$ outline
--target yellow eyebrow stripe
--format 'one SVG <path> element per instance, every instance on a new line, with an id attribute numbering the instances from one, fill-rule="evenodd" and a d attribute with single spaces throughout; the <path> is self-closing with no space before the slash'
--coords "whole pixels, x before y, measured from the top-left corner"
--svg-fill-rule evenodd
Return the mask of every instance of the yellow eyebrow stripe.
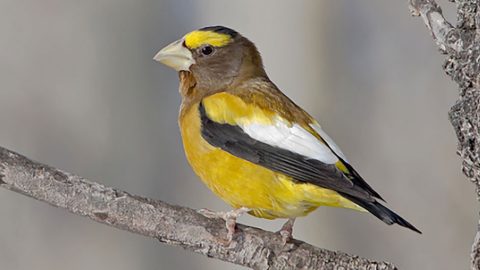
<path id="1" fill-rule="evenodd" d="M 204 31 L 198 30 L 189 33 L 185 37 L 185 43 L 188 48 L 192 49 L 196 49 L 205 44 L 217 47 L 221 47 L 226 45 L 232 41 L 232 37 L 230 35 L 211 31 Z"/>

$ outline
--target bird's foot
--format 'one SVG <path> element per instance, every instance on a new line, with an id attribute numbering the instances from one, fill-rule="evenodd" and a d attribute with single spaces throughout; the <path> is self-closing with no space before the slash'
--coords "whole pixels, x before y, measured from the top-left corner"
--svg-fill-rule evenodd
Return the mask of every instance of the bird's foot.
<path id="1" fill-rule="evenodd" d="M 235 233 L 236 219 L 239 217 L 250 210 L 251 209 L 244 207 L 240 207 L 242 208 L 235 209 L 230 211 L 224 212 L 223 211 L 219 212 L 212 211 L 208 209 L 202 209 L 198 210 L 198 212 L 206 217 L 211 218 L 221 218 L 226 221 L 225 222 L 227 230 L 227 238 L 228 239 L 220 241 L 226 245 L 229 245 L 233 239 L 234 231 Z"/>
<path id="2" fill-rule="evenodd" d="M 295 218 L 289 218 L 287 222 L 284 223 L 282 227 L 278 232 L 281 236 L 283 245 L 286 245 L 288 241 L 290 241 L 292 238 L 293 231 L 293 227 L 295 220 Z"/>

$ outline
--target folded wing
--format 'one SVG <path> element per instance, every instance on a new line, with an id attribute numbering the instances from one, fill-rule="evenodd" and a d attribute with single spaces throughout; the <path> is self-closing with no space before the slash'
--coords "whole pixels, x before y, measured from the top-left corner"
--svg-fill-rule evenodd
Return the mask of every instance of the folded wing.
<path id="1" fill-rule="evenodd" d="M 236 100 L 235 106 L 230 106 L 233 100 L 226 100 L 235 98 L 222 93 L 219 97 L 209 97 L 206 101 L 200 103 L 199 109 L 202 125 L 202 137 L 212 145 L 220 148 L 234 155 L 277 172 L 285 174 L 300 182 L 309 183 L 368 201 L 374 201 L 378 194 L 362 180 L 357 179 L 355 171 L 345 161 L 344 155 L 329 137 L 319 137 L 314 131 L 320 127 L 307 129 L 296 123 L 290 123 L 286 120 L 270 112 L 264 112 L 258 108 L 251 108 L 252 104 L 243 104 L 241 99 Z"/>

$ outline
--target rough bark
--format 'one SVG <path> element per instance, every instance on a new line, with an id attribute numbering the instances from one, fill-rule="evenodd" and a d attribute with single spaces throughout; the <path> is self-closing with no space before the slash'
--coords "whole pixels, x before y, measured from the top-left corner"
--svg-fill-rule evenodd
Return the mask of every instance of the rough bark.
<path id="1" fill-rule="evenodd" d="M 455 27 L 446 21 L 438 4 L 433 0 L 410 0 L 410 7 L 413 15 L 421 16 L 431 33 L 441 52 L 447 55 L 443 68 L 448 75 L 459 85 L 459 98 L 449 112 L 449 117 L 458 138 L 458 153 L 462 159 L 462 172 L 475 184 L 478 199 L 480 199 L 480 109 L 479 105 L 480 97 L 480 11 L 479 0 L 460 0 L 454 1 L 457 5 L 457 23 Z M 480 230 L 478 230 L 472 247 L 471 258 L 471 269 L 480 269 Z"/>
<path id="2" fill-rule="evenodd" d="M 0 186 L 2 187 L 67 210 L 75 214 L 88 217 L 93 220 L 117 228 L 157 239 L 162 243 L 178 246 L 210 257 L 256 269 L 316 269 L 369 270 L 389 270 L 396 269 L 393 265 L 385 262 L 377 262 L 339 252 L 318 248 L 298 240 L 294 240 L 286 245 L 282 245 L 281 238 L 278 234 L 239 224 L 231 246 L 224 246 L 218 239 L 226 239 L 226 230 L 223 220 L 205 218 L 192 209 L 168 204 L 164 202 L 140 197 L 93 182 L 67 172 L 35 162 L 21 155 L 0 147 Z"/>

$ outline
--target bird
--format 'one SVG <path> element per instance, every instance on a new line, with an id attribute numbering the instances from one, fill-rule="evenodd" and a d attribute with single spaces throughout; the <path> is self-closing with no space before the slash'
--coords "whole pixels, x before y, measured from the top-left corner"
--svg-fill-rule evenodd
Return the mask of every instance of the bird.
<path id="1" fill-rule="evenodd" d="M 387 224 L 396 224 L 421 233 L 416 227 L 382 204 L 383 198 L 358 174 L 339 147 L 325 132 L 314 118 L 284 94 L 267 76 L 261 56 L 254 43 L 233 29 L 222 26 L 209 26 L 192 31 L 162 49 L 154 56 L 155 60 L 177 71 L 179 76 L 179 90 L 182 100 L 178 120 L 186 158 L 194 171 L 210 190 L 232 207 L 231 211 L 217 212 L 202 208 L 199 212 L 208 217 L 224 218 L 227 231 L 226 243 L 230 243 L 233 239 L 237 217 L 247 213 L 259 218 L 272 219 L 281 218 L 287 220 L 279 232 L 284 243 L 292 239 L 293 227 L 296 218 L 304 216 L 321 206 L 346 208 L 370 213 Z"/>

